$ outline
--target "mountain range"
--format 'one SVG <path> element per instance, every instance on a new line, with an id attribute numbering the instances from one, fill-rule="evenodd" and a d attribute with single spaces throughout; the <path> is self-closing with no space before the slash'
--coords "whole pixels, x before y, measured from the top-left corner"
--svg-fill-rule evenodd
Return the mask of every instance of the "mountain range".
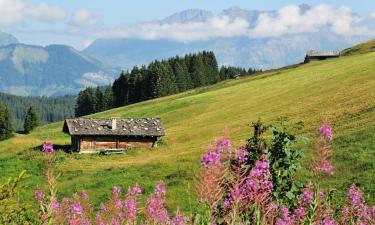
<path id="1" fill-rule="evenodd" d="M 75 94 L 86 86 L 109 85 L 118 74 L 112 69 L 99 61 L 80 52 L 71 47 L 63 45 L 50 45 L 45 47 L 22 44 L 18 42 L 16 38 L 8 34 L 0 33 L 0 91 L 13 94 L 20 95 L 47 96 L 56 96 L 70 94 Z"/>
<path id="2" fill-rule="evenodd" d="M 245 67 L 253 67 L 263 69 L 275 68 L 297 63 L 302 62 L 307 50 L 340 50 L 361 42 L 371 39 L 371 37 L 361 35 L 353 36 L 349 36 L 339 35 L 325 28 L 310 32 L 294 34 L 289 34 L 273 37 L 262 37 L 238 36 L 218 37 L 205 40 L 180 41 L 169 38 L 149 39 L 136 38 L 132 37 L 126 38 L 102 38 L 96 40 L 89 46 L 82 51 L 112 66 L 119 66 L 125 68 L 130 68 L 135 65 L 146 64 L 155 59 L 161 59 L 176 55 L 182 55 L 187 53 L 205 50 L 212 51 L 216 54 L 220 65 L 231 65 Z M 150 26 L 157 25 L 163 28 L 169 25 L 202 23 L 206 22 L 215 17 L 212 12 L 198 9 L 189 9 L 169 16 L 164 19 L 142 23 Z M 216 17 L 227 18 L 231 21 L 238 19 L 242 19 L 248 23 L 250 28 L 254 28 L 262 14 L 273 16 L 277 15 L 277 11 L 270 11 L 248 10 L 237 7 L 232 7 L 221 12 Z M 298 5 L 301 14 L 303 14 L 312 8 L 306 4 Z M 375 25 L 375 20 L 367 22 Z"/>

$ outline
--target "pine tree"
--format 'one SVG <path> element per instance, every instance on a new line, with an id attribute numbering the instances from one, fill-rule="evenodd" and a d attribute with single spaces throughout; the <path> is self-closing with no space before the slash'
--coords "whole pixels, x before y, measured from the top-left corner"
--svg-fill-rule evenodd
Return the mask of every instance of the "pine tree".
<path id="1" fill-rule="evenodd" d="M 104 110 L 104 97 L 103 93 L 100 88 L 101 87 L 97 87 L 95 91 L 94 104 L 94 111 L 96 112 L 100 112 Z"/>
<path id="2" fill-rule="evenodd" d="M 95 112 L 94 105 L 94 100 L 93 89 L 89 87 L 79 93 L 77 98 L 75 110 L 75 116 L 78 117 L 91 114 Z"/>
<path id="3" fill-rule="evenodd" d="M 169 63 L 172 69 L 175 76 L 176 82 L 177 87 L 179 92 L 182 92 L 191 88 L 192 88 L 192 85 L 190 77 L 188 71 L 188 69 L 184 61 L 182 60 L 177 56 L 177 57 L 170 60 L 169 59 Z"/>
<path id="4" fill-rule="evenodd" d="M 33 130 L 39 125 L 39 115 L 34 108 L 35 107 L 30 106 L 26 114 L 24 121 L 24 131 L 27 135 L 28 134 Z"/>
<path id="5" fill-rule="evenodd" d="M 194 87 L 198 87 L 206 85 L 207 82 L 206 81 L 204 72 L 204 68 L 202 58 L 200 55 L 195 55 L 195 54 L 191 56 L 191 58 L 189 67 L 189 71 L 191 78 L 192 82 L 194 86 Z"/>
<path id="6" fill-rule="evenodd" d="M 110 86 L 106 88 L 104 93 L 103 102 L 103 110 L 107 110 L 113 108 L 114 99 L 113 94 L 112 87 Z"/>
<path id="7" fill-rule="evenodd" d="M 0 141 L 3 140 L 10 138 L 12 135 L 12 131 L 13 131 L 12 127 L 10 114 L 8 109 L 5 105 L 0 102 Z"/>
<path id="8" fill-rule="evenodd" d="M 128 75 L 130 74 L 125 74 L 125 72 L 122 72 L 119 77 L 119 78 L 114 81 L 112 88 L 114 99 L 114 107 L 120 107 L 125 105 L 129 103 L 129 86 Z"/>

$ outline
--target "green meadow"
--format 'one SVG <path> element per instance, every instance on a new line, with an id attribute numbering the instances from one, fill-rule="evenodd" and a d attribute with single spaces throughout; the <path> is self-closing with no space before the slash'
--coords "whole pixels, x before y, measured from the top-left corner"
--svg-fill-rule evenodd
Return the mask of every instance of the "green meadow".
<path id="1" fill-rule="evenodd" d="M 159 143 L 158 148 L 148 149 L 130 149 L 126 154 L 105 156 L 80 154 L 70 154 L 58 151 L 56 155 L 56 169 L 60 174 L 58 187 L 60 197 L 84 190 L 88 192 L 92 200 L 96 206 L 108 196 L 112 187 L 118 185 L 125 189 L 138 182 L 142 187 L 146 196 L 153 191 L 153 186 L 160 180 L 164 181 L 167 187 L 167 204 L 170 209 L 179 208 L 188 213 L 195 208 L 195 184 L 200 165 L 200 157 L 212 140 L 219 137 L 224 129 L 233 141 L 234 145 L 238 145 L 252 135 L 250 123 L 260 118 L 265 122 L 275 124 L 279 116 L 287 116 L 291 122 L 304 121 L 303 131 L 309 139 L 309 143 L 300 144 L 304 151 L 303 169 L 300 170 L 297 178 L 303 182 L 314 181 L 319 182 L 322 188 L 337 188 L 336 195 L 343 199 L 349 186 L 354 182 L 365 191 L 367 201 L 374 204 L 375 190 L 375 52 L 322 61 L 314 62 L 293 68 L 276 70 L 253 76 L 223 82 L 216 85 L 198 89 L 175 95 L 118 108 L 89 116 L 94 118 L 159 117 L 163 119 L 166 135 Z M 0 179 L 4 180 L 10 176 L 16 176 L 21 170 L 27 170 L 28 177 L 24 183 L 26 187 L 21 197 L 31 202 L 34 189 L 38 187 L 45 188 L 43 173 L 45 168 L 43 153 L 38 150 L 45 139 L 50 139 L 55 145 L 70 145 L 70 137 L 62 132 L 62 121 L 38 128 L 29 135 L 16 134 L 12 139 L 0 143 Z M 309 169 L 317 130 L 324 115 L 330 118 L 334 131 L 334 154 L 331 160 L 334 166 L 334 176 L 317 180 Z"/>

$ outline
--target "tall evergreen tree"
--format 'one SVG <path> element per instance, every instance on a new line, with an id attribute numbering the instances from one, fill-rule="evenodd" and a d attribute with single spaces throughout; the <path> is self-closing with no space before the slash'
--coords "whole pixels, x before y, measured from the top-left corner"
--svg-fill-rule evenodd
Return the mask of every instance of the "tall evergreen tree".
<path id="1" fill-rule="evenodd" d="M 193 54 L 195 55 L 192 55 L 190 60 L 189 71 L 193 85 L 195 86 L 193 87 L 198 87 L 206 85 L 207 83 L 205 78 L 204 69 L 202 58 L 200 55 Z"/>
<path id="2" fill-rule="evenodd" d="M 24 131 L 27 135 L 28 134 L 33 130 L 39 125 L 39 113 L 33 108 L 35 107 L 30 106 L 25 116 L 24 123 Z"/>
<path id="3" fill-rule="evenodd" d="M 129 98 L 128 100 L 129 94 L 129 87 L 128 74 L 125 74 L 125 72 L 122 72 L 119 77 L 119 78 L 114 81 L 112 88 L 114 99 L 114 106 L 117 107 L 123 106 L 129 103 Z"/>
<path id="4" fill-rule="evenodd" d="M 104 93 L 103 102 L 103 110 L 107 110 L 113 108 L 114 104 L 114 99 L 113 95 L 112 86 L 111 88 L 110 86 L 106 88 Z"/>
<path id="5" fill-rule="evenodd" d="M 12 127 L 10 114 L 8 109 L 5 104 L 4 104 L 0 102 L 0 141 L 3 140 L 10 138 L 12 135 L 12 131 L 13 131 Z"/>
<path id="6" fill-rule="evenodd" d="M 151 63 L 148 69 L 149 71 L 149 75 L 150 77 L 149 82 L 151 82 L 150 89 L 151 97 L 154 98 L 160 97 L 172 94 L 177 92 L 177 88 L 174 75 L 171 68 L 168 63 L 169 62 L 162 62 L 156 61 L 152 63 Z"/>
<path id="7" fill-rule="evenodd" d="M 104 95 L 100 88 L 101 87 L 97 87 L 95 91 L 94 100 L 93 99 L 94 103 L 94 111 L 96 112 L 100 112 L 104 110 Z"/>
<path id="8" fill-rule="evenodd" d="M 182 92 L 191 88 L 192 88 L 193 84 L 192 86 L 190 75 L 189 77 L 188 69 L 186 65 L 184 60 L 181 60 L 181 58 L 177 56 L 176 57 L 169 60 L 169 63 L 172 69 L 175 76 L 176 82 L 177 87 L 179 92 Z"/>
<path id="9" fill-rule="evenodd" d="M 89 87 L 79 93 L 77 98 L 75 110 L 75 116 L 78 117 L 91 114 L 95 112 L 94 105 L 94 100 L 93 89 Z"/>

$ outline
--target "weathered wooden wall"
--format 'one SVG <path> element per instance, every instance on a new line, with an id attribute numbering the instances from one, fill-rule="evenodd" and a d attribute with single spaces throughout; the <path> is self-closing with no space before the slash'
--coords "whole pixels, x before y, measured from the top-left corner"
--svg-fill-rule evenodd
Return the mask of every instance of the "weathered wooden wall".
<path id="1" fill-rule="evenodd" d="M 136 147 L 149 148 L 154 147 L 156 140 L 156 138 L 146 137 L 80 137 L 79 139 L 79 143 L 77 147 L 78 150 L 82 152 L 94 152 L 99 151 L 105 149 L 119 149 L 123 148 Z"/>

